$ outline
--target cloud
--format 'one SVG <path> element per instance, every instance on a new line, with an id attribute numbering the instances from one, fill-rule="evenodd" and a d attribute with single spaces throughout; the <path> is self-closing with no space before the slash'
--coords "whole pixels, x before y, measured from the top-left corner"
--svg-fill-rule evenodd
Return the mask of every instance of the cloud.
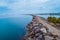
<path id="1" fill-rule="evenodd" d="M 19 10 L 24 9 L 24 10 L 27 9 L 33 9 L 40 6 L 42 4 L 48 1 L 49 0 L 17 0 L 17 2 L 9 5 L 10 8 L 15 9 L 21 9 Z"/>
<path id="2" fill-rule="evenodd" d="M 9 12 L 11 10 L 9 8 L 0 6 L 0 14 Z"/>
<path id="3" fill-rule="evenodd" d="M 14 16 L 17 16 L 21 14 L 28 14 L 28 13 L 31 14 L 31 13 L 42 13 L 43 12 L 43 13 L 49 13 L 49 12 L 60 12 L 60 0 L 0 0 L 0 11 L 2 16 L 3 15 L 3 16 L 5 15 L 5 16 L 8 15 L 8 16 L 13 16 L 14 15 Z M 2 14 L 2 11 L 4 12 L 4 15 Z M 1 10 L 3 10 L 1 11 Z M 7 11 L 5 12 L 5 11 Z M 5 11 L 4 10 L 5 10 Z M 7 13 L 6 13 L 7 12 Z"/>

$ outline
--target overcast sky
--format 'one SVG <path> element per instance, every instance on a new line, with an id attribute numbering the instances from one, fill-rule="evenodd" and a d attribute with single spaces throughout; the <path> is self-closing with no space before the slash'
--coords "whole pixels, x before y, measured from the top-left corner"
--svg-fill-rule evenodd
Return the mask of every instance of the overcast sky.
<path id="1" fill-rule="evenodd" d="M 0 17 L 11 17 L 16 16 L 16 17 L 21 15 L 19 14 L 31 14 L 34 13 L 32 14 L 37 13 L 43 13 L 56 12 L 60 12 L 60 0 L 0 0 Z"/>

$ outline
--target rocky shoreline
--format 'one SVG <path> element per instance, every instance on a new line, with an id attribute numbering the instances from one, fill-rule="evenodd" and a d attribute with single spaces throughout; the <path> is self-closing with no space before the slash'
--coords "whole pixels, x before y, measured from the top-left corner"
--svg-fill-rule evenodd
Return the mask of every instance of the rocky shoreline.
<path id="1" fill-rule="evenodd" d="M 25 40 L 57 40 L 57 38 L 58 36 L 53 34 L 48 31 L 50 30 L 41 23 L 39 22 L 38 21 L 36 17 L 35 15 L 32 20 L 26 27 L 27 32 L 26 33 L 24 39 Z M 50 36 L 47 36 L 48 35 Z"/>

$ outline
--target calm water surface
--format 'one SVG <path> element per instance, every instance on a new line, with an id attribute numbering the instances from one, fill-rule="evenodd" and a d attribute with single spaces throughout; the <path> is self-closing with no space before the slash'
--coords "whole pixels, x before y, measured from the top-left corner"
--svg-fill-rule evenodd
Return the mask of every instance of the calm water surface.
<path id="1" fill-rule="evenodd" d="M 18 17 L 14 17 L 4 18 L 0 18 L 0 40 L 22 40 L 20 39 L 24 36 L 26 29 L 25 31 L 25 26 L 31 21 L 32 17 L 30 16 L 22 16 Z"/>
<path id="2" fill-rule="evenodd" d="M 4 18 L 0 18 L 0 40 L 23 40 L 21 38 L 23 37 L 26 31 L 25 28 L 28 23 L 32 20 L 32 16 L 21 16 L 19 17 L 14 17 Z M 44 16 L 42 17 L 46 17 L 48 16 Z"/>

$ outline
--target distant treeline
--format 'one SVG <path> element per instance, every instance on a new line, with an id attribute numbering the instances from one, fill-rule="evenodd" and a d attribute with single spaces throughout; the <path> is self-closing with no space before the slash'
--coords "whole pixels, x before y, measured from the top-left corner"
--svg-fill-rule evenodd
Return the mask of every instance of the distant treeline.
<path id="1" fill-rule="evenodd" d="M 49 22 L 51 22 L 55 24 L 58 23 L 60 24 L 60 16 L 59 18 L 55 17 L 51 17 L 51 16 L 47 18 Z"/>

